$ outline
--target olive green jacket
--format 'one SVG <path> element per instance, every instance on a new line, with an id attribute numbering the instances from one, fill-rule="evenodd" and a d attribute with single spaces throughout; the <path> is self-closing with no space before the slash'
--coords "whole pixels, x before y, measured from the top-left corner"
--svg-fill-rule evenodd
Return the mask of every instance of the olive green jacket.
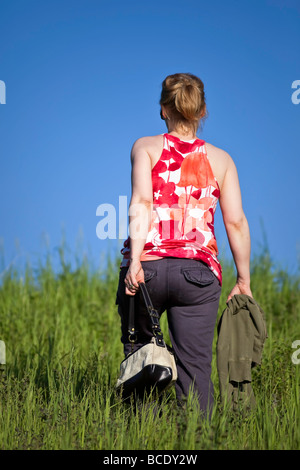
<path id="1" fill-rule="evenodd" d="M 235 410 L 241 404 L 251 408 L 256 404 L 251 384 L 252 378 L 251 371 L 254 366 L 261 364 L 262 355 L 264 343 L 267 336 L 267 332 L 264 312 L 254 299 L 246 295 L 235 295 L 228 301 L 227 306 L 223 312 L 218 323 L 217 330 L 218 334 L 217 345 L 217 365 L 221 399 L 224 404 L 226 400 Z"/>

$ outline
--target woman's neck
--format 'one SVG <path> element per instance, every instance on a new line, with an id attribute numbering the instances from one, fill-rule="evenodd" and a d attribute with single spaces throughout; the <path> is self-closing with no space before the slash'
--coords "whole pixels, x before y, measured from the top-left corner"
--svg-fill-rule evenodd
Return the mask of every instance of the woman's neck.
<path id="1" fill-rule="evenodd" d="M 196 136 L 194 131 L 190 128 L 180 127 L 181 128 L 176 127 L 178 126 L 172 125 L 172 121 L 168 121 L 167 125 L 168 133 L 169 134 L 179 138 L 180 139 L 189 141 L 194 139 L 198 136 Z"/>
<path id="2" fill-rule="evenodd" d="M 197 137 L 193 131 L 191 131 L 191 130 L 185 133 L 181 131 L 172 130 L 171 132 L 168 128 L 168 134 L 172 135 L 179 138 L 179 139 L 188 141 L 191 140 L 196 139 Z"/>

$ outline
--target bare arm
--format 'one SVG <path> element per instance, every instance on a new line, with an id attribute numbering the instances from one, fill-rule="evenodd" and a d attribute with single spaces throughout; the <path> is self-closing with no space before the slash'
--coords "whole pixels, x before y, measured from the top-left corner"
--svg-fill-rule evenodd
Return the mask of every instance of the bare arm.
<path id="1" fill-rule="evenodd" d="M 131 176 L 132 194 L 129 209 L 129 231 L 131 252 L 130 265 L 125 278 L 126 288 L 126 294 L 130 295 L 134 295 L 138 287 L 138 282 L 144 282 L 144 273 L 140 261 L 140 257 L 142 253 L 150 226 L 153 203 L 151 167 L 151 161 L 144 144 L 144 139 L 138 139 L 133 146 L 131 153 L 131 159 L 132 169 Z M 131 285 L 135 286 L 133 288 L 127 287 Z"/>
<path id="2" fill-rule="evenodd" d="M 225 174 L 220 197 L 220 206 L 227 235 L 237 271 L 237 281 L 230 293 L 227 300 L 236 294 L 245 294 L 252 297 L 250 286 L 250 252 L 251 248 L 250 235 L 248 223 L 242 207 L 242 200 L 237 171 L 233 161 L 229 156 L 228 161 L 227 169 Z"/>

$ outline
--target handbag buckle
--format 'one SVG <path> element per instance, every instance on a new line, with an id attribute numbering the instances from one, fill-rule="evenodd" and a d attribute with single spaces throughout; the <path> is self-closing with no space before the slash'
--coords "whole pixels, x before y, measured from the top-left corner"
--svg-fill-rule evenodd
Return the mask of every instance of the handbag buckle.
<path id="1" fill-rule="evenodd" d="M 131 344 L 131 353 L 133 353 L 134 345 L 136 343 L 137 339 L 137 333 L 136 335 L 135 330 L 133 327 L 132 329 L 127 331 L 129 332 L 128 339 Z"/>
<path id="2" fill-rule="evenodd" d="M 149 314 L 152 320 L 152 323 L 156 325 L 159 325 L 159 317 L 158 313 L 153 307 L 149 307 Z"/>
<path id="3" fill-rule="evenodd" d="M 129 336 L 128 334 L 128 339 L 130 343 L 136 343 L 137 339 L 137 336 L 135 328 L 130 328 L 132 329 L 128 330 Z"/>
<path id="4" fill-rule="evenodd" d="M 158 330 L 153 329 L 153 333 L 155 338 L 156 343 L 158 346 L 165 347 L 165 343 L 163 338 L 163 334 L 160 329 Z"/>

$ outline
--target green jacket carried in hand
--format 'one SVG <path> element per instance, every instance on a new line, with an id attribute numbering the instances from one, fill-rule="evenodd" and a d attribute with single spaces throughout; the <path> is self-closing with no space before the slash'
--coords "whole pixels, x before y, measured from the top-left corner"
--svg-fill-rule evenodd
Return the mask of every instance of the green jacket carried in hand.
<path id="1" fill-rule="evenodd" d="M 263 311 L 254 299 L 249 296 L 240 294 L 234 296 L 227 302 L 227 306 L 223 312 L 219 321 L 217 329 L 218 333 L 217 346 L 217 366 L 219 378 L 220 392 L 222 402 L 227 401 L 234 410 L 241 404 L 251 408 L 256 404 L 251 384 L 252 379 L 251 375 L 251 371 L 254 366 L 261 364 L 262 354 L 264 344 L 267 334 L 265 319 L 265 315 Z"/>

